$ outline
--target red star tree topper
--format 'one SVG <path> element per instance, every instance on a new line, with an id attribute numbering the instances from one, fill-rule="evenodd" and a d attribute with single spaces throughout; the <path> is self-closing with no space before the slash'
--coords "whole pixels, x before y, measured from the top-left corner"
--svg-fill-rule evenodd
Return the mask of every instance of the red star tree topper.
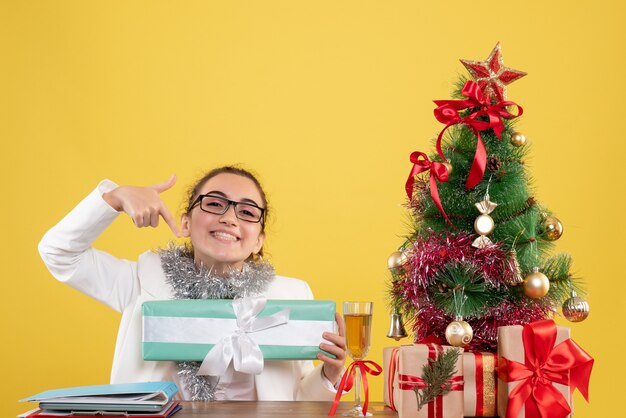
<path id="1" fill-rule="evenodd" d="M 506 100 L 506 90 L 505 86 L 528 74 L 527 73 L 510 68 L 504 66 L 501 51 L 500 43 L 498 42 L 485 61 L 475 61 L 460 59 L 461 63 L 466 67 L 481 89 L 486 97 L 493 98 L 498 102 Z"/>

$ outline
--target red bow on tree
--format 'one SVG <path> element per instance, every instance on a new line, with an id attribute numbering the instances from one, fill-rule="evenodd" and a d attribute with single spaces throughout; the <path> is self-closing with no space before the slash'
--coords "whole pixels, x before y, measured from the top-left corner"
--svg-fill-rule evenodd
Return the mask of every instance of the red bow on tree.
<path id="1" fill-rule="evenodd" d="M 572 340 L 568 339 L 554 347 L 557 333 L 555 322 L 551 320 L 543 320 L 524 325 L 522 336 L 525 355 L 525 364 L 503 358 L 499 358 L 498 374 L 499 378 L 507 382 L 519 381 L 518 385 L 509 393 L 506 418 L 513 418 L 517 417 L 521 408 L 525 406 L 525 417 L 530 418 L 553 417 L 558 418 L 567 416 L 571 411 L 570 407 L 562 393 L 553 386 L 553 382 L 568 386 L 571 394 L 577 387 L 588 402 L 588 385 L 594 359 Z"/>
<path id="2" fill-rule="evenodd" d="M 466 190 L 475 186 L 483 179 L 486 163 L 486 150 L 479 132 L 492 128 L 498 139 L 501 140 L 501 134 L 504 129 L 503 119 L 512 119 L 522 115 L 523 109 L 512 101 L 502 101 L 492 105 L 490 97 L 484 97 L 479 85 L 473 81 L 469 80 L 465 84 L 461 92 L 468 99 L 462 100 L 434 100 L 438 107 L 433 111 L 437 120 L 446 125 L 437 138 L 436 146 L 438 154 L 447 162 L 441 147 L 441 140 L 444 133 L 450 126 L 461 123 L 471 127 L 477 138 L 477 146 L 474 158 L 466 184 Z M 459 114 L 460 110 L 478 108 L 478 110 L 463 118 Z M 506 106 L 516 106 L 519 114 L 515 115 L 506 110 Z M 478 120 L 482 116 L 487 116 L 489 120 Z"/>
<path id="3" fill-rule="evenodd" d="M 452 223 L 443 209 L 439 195 L 436 181 L 448 182 L 449 174 L 447 168 L 443 163 L 435 162 L 431 162 L 425 153 L 416 151 L 411 154 L 410 161 L 414 164 L 412 169 L 406 182 L 405 187 L 409 200 L 412 200 L 413 188 L 415 179 L 413 178 L 418 174 L 430 170 L 430 186 L 431 196 L 437 207 L 444 217 L 446 221 L 452 225 Z"/>

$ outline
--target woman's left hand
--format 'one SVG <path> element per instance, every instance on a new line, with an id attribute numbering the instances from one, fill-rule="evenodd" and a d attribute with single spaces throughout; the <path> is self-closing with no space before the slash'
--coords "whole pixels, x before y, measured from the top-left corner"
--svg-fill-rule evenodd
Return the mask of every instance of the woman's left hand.
<path id="1" fill-rule="evenodd" d="M 322 343 L 319 345 L 320 349 L 336 356 L 336 358 L 332 358 L 322 353 L 317 353 L 317 358 L 324 363 L 323 366 L 323 375 L 334 385 L 336 385 L 341 377 L 346 356 L 345 322 L 343 318 L 339 313 L 335 313 L 335 317 L 338 327 L 338 334 L 328 332 L 324 332 L 322 336 L 323 339 L 328 341 L 333 344 Z"/>

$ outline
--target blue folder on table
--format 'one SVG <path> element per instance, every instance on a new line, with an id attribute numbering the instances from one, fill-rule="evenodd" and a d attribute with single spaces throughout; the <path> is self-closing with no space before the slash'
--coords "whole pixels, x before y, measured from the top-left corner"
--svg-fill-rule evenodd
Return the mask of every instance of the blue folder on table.
<path id="1" fill-rule="evenodd" d="M 21 401 L 40 402 L 39 407 L 46 410 L 81 411 L 159 411 L 172 400 L 173 396 L 179 391 L 174 382 L 148 382 L 86 386 L 49 390 L 21 400 Z"/>

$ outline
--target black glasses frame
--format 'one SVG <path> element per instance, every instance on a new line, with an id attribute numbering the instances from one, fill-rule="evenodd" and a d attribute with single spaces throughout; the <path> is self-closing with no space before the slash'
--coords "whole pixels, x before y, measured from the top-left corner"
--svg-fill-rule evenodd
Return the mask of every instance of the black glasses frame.
<path id="1" fill-rule="evenodd" d="M 192 210 L 195 207 L 199 205 L 201 210 L 204 212 L 213 214 L 218 215 L 222 215 L 226 213 L 232 205 L 234 208 L 235 215 L 238 219 L 246 222 L 255 223 L 264 223 L 265 209 L 258 206 L 252 203 L 246 202 L 239 202 L 231 200 L 223 196 L 216 195 L 210 194 L 203 194 L 198 196 L 191 206 L 189 207 L 188 212 Z M 240 218 L 236 209 L 239 204 L 255 207 L 261 211 L 261 215 L 258 221 L 254 221 Z M 224 201 L 228 203 L 225 207 L 223 211 L 219 212 L 215 211 L 216 212 L 209 211 L 204 209 L 201 204 L 202 200 L 206 197 L 216 198 Z"/>

